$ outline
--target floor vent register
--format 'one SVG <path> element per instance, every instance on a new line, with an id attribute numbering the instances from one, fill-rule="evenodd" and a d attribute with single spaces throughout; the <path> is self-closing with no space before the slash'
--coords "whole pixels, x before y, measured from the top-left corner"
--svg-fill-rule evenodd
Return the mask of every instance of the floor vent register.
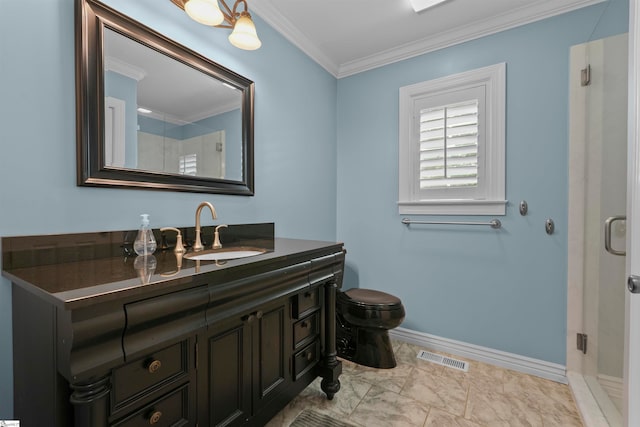
<path id="1" fill-rule="evenodd" d="M 423 350 L 421 350 L 417 356 L 418 359 L 426 361 L 451 368 L 462 371 L 468 372 L 469 367 L 469 363 L 464 361 L 459 360 Z"/>

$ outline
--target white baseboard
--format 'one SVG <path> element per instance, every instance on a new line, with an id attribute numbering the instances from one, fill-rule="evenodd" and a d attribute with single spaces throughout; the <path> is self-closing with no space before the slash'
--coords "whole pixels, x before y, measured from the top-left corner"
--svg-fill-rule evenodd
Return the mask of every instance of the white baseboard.
<path id="1" fill-rule="evenodd" d="M 568 383 L 565 366 L 506 352 L 437 336 L 402 328 L 396 328 L 389 331 L 391 337 L 398 340 L 418 345 L 427 349 L 445 352 L 451 354 L 509 369 L 537 376 L 565 384 Z"/>
<path id="2" fill-rule="evenodd" d="M 602 380 L 600 374 L 596 377 L 587 375 L 583 375 L 583 381 L 587 384 L 593 398 L 597 402 L 597 406 L 604 417 L 607 421 L 606 425 L 617 426 L 623 426 L 623 418 L 620 410 L 614 402 L 612 397 L 601 382 Z M 612 377 L 607 377 L 609 382 L 616 384 Z M 570 381 L 573 381 L 574 377 L 570 377 Z M 608 387 L 616 387 L 609 384 Z"/>
<path id="3" fill-rule="evenodd" d="M 569 386 L 571 390 L 585 427 L 611 427 L 594 396 L 592 391 L 582 375 L 575 372 L 567 372 L 567 376 L 569 380 Z"/>
<path id="4" fill-rule="evenodd" d="M 623 399 L 623 379 L 621 378 L 600 374 L 599 373 L 598 378 L 599 383 L 602 387 L 612 399 Z"/>

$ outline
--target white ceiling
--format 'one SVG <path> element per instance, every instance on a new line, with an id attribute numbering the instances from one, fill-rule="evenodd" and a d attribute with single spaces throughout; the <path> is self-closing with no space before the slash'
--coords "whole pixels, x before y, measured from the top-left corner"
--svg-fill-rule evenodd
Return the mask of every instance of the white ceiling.
<path id="1" fill-rule="evenodd" d="M 151 113 L 141 114 L 174 124 L 193 123 L 205 118 L 240 108 L 242 100 L 240 90 L 225 85 L 219 80 L 160 53 L 140 43 L 106 28 L 104 41 L 105 69 L 114 71 L 137 81 L 137 106 L 151 110 Z"/>
<path id="2" fill-rule="evenodd" d="M 256 14 L 336 77 L 343 77 L 428 52 L 601 2 L 607 0 L 449 0 L 416 14 L 408 0 L 248 0 L 250 12 Z"/>

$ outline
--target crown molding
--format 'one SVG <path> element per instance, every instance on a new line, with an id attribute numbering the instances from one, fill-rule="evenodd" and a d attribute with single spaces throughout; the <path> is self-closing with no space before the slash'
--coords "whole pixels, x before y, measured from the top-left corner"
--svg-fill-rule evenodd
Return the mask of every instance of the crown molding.
<path id="1" fill-rule="evenodd" d="M 265 2 L 257 1 L 251 3 L 251 9 L 273 28 L 336 78 L 342 78 L 403 60 L 510 29 L 603 2 L 608 0 L 548 0 L 541 3 L 537 3 L 479 21 L 473 24 L 412 42 L 368 56 L 340 64 L 334 62 L 288 20 L 274 8 Z"/>
<path id="2" fill-rule="evenodd" d="M 140 81 L 147 75 L 146 71 L 140 68 L 130 64 L 118 58 L 111 56 L 105 56 L 104 62 L 104 66 L 105 70 L 112 71 L 125 76 L 132 79 L 136 81 Z"/>
<path id="3" fill-rule="evenodd" d="M 307 37 L 301 32 L 275 8 L 269 4 L 261 1 L 250 2 L 251 12 L 256 14 L 274 29 L 278 32 L 294 45 L 304 52 L 308 56 L 336 78 L 338 75 L 339 66 L 326 55 Z"/>
<path id="4" fill-rule="evenodd" d="M 441 33 L 434 37 L 430 37 L 413 42 L 366 57 L 341 64 L 336 78 L 345 77 L 372 69 L 459 44 L 558 15 L 609 0 L 555 0 L 523 7 L 510 12 L 479 21 L 471 25 Z"/>

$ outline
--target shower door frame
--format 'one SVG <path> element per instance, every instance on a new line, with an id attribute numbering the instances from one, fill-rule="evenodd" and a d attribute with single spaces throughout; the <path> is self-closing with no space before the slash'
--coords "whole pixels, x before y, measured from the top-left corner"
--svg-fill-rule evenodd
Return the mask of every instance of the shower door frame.
<path id="1" fill-rule="evenodd" d="M 620 318 L 616 321 L 605 315 L 604 319 L 618 325 L 620 333 L 615 353 L 603 360 L 615 363 L 617 355 L 620 372 L 615 377 L 623 378 L 624 315 L 622 311 L 624 304 L 625 261 L 605 252 L 602 226 L 606 217 L 612 215 L 624 215 L 628 204 L 624 194 L 613 198 L 613 189 L 623 187 L 629 179 L 617 165 L 626 163 L 628 154 L 627 121 L 621 121 L 621 114 L 627 115 L 628 105 L 615 100 L 615 93 L 627 93 L 627 71 L 628 55 L 626 36 L 621 34 L 572 46 L 570 51 L 569 180 L 567 345 L 566 354 L 567 375 L 587 427 L 598 426 L 623 426 L 622 410 L 617 408 L 610 397 L 622 392 L 622 379 L 619 384 L 611 376 L 607 393 L 600 383 L 599 356 L 602 348 L 611 348 L 611 340 L 604 335 L 600 341 L 600 304 L 607 306 L 617 301 Z M 576 334 L 588 334 L 586 354 L 576 348 Z M 590 81 L 585 85 L 581 80 L 581 75 L 589 63 L 591 71 Z M 616 294 L 601 294 L 600 289 L 608 289 Z M 601 281 L 608 276 L 610 281 Z M 605 136 L 604 128 L 609 129 Z M 615 86 L 624 83 L 624 87 Z"/>
<path id="2" fill-rule="evenodd" d="M 640 48 L 640 0 L 629 0 L 628 111 L 627 130 L 628 155 L 627 164 L 627 246 L 626 275 L 640 275 L 640 56 L 637 52 Z M 569 247 L 567 331 L 567 375 L 587 427 L 594 425 L 607 425 L 607 421 L 597 409 L 597 405 L 581 374 L 583 370 L 583 362 L 580 354 L 576 349 L 576 332 L 582 332 L 583 325 L 582 308 L 583 295 L 581 270 L 570 267 L 582 253 L 578 254 L 571 250 L 583 245 L 582 235 L 576 233 L 576 227 L 583 227 L 584 223 L 575 224 L 569 221 Z M 623 374 L 623 403 L 622 417 L 624 427 L 640 426 L 640 405 L 636 404 L 640 397 L 640 294 L 625 293 L 625 328 Z M 584 192 L 576 195 L 569 191 L 569 216 L 574 217 L 575 202 L 572 198 L 584 197 Z M 576 159 L 570 155 L 570 169 L 581 166 L 576 164 Z M 575 184 L 576 176 L 570 173 L 570 187 Z M 593 402 L 583 406 L 580 401 L 585 397 Z M 592 405 L 596 405 L 596 412 L 593 411 Z M 575 306 L 578 300 L 581 307 Z"/>
<path id="3" fill-rule="evenodd" d="M 627 274 L 640 275 L 640 116 L 640 58 L 638 54 L 640 47 L 640 0 L 629 0 L 629 86 L 628 117 L 628 172 L 627 195 L 627 237 Z M 640 397 L 640 294 L 633 294 L 627 291 L 625 299 L 625 330 L 623 414 L 625 426 L 640 426 L 640 407 L 637 403 Z"/>

